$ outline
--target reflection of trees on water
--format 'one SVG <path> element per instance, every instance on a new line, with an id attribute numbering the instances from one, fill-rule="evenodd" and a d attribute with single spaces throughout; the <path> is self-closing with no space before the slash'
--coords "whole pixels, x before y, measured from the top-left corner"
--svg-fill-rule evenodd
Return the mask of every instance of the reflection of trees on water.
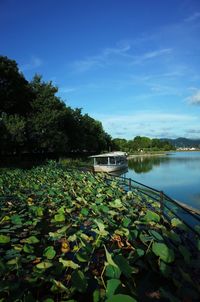
<path id="1" fill-rule="evenodd" d="M 154 167 L 162 165 L 169 165 L 169 161 L 172 164 L 186 165 L 189 169 L 199 169 L 200 167 L 200 157 L 199 153 L 197 154 L 192 154 L 192 156 L 187 156 L 183 154 L 176 154 L 172 154 L 165 156 L 141 156 L 135 157 L 131 159 L 128 161 L 128 165 L 130 170 L 134 170 L 137 173 L 146 173 L 152 170 Z"/>
<path id="2" fill-rule="evenodd" d="M 164 157 L 147 157 L 141 156 L 143 157 L 136 157 L 128 161 L 128 165 L 129 169 L 133 170 L 137 173 L 146 173 L 152 170 L 154 166 L 158 166 L 162 163 L 167 162 L 171 159 L 170 158 Z"/>

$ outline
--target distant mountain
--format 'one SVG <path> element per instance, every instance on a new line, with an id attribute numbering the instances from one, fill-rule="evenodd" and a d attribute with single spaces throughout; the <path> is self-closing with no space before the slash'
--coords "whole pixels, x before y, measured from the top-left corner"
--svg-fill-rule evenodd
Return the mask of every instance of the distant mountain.
<path id="1" fill-rule="evenodd" d="M 200 139 L 191 139 L 185 138 L 179 137 L 181 138 L 173 139 L 164 138 L 161 140 L 165 140 L 172 144 L 174 146 L 178 148 L 183 147 L 196 147 L 200 148 Z"/>

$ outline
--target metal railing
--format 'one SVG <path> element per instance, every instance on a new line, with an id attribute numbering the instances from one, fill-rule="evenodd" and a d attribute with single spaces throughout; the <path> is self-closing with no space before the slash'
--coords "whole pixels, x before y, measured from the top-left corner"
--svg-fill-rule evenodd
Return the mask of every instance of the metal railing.
<path id="1" fill-rule="evenodd" d="M 151 202 L 148 203 L 148 200 L 157 201 L 160 205 L 160 209 L 164 217 L 169 221 L 173 218 L 177 218 L 196 236 L 200 237 L 198 230 L 194 227 L 200 226 L 200 215 L 191 209 L 175 200 L 170 197 L 163 192 L 146 185 L 145 185 L 130 178 L 123 177 L 110 175 L 105 176 L 106 181 L 110 182 L 114 179 L 118 180 L 119 184 L 127 191 L 133 191 L 135 190 L 143 196 L 149 197 L 146 200 L 146 205 L 154 210 Z"/>

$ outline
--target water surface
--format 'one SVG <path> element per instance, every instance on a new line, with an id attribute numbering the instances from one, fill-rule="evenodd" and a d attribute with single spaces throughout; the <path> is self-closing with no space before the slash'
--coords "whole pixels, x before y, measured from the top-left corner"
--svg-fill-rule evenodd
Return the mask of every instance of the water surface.
<path id="1" fill-rule="evenodd" d="M 145 184 L 152 187 L 164 191 L 168 195 L 174 199 L 181 201 L 193 207 L 200 209 L 200 152 L 175 152 L 168 155 L 161 156 L 143 157 L 137 157 L 133 159 L 129 160 L 129 167 L 128 171 L 125 176 L 132 179 Z"/>

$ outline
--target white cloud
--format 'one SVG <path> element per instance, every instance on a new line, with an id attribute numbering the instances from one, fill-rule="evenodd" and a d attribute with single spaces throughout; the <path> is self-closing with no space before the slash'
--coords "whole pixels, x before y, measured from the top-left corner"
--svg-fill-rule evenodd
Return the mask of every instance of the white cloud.
<path id="1" fill-rule="evenodd" d="M 160 121 L 165 122 L 165 121 L 169 122 L 178 121 L 188 121 L 196 119 L 196 117 L 183 114 L 164 113 L 160 112 L 142 112 L 139 111 L 132 114 L 120 115 L 100 115 L 105 121 L 114 122 L 124 122 L 128 123 L 133 121 L 136 122 L 155 122 L 153 123 Z"/>
<path id="2" fill-rule="evenodd" d="M 168 55 L 172 53 L 172 48 L 165 48 L 163 49 L 156 50 L 148 52 L 147 52 L 138 56 L 133 57 L 132 65 L 133 64 L 140 64 L 148 60 L 155 59 L 161 56 Z"/>
<path id="3" fill-rule="evenodd" d="M 128 55 L 126 54 L 130 49 L 131 48 L 130 44 L 123 42 L 124 43 L 119 43 L 117 44 L 119 45 L 114 48 L 105 48 L 100 54 L 88 57 L 82 60 L 78 60 L 73 63 L 72 66 L 75 71 L 80 72 L 84 72 L 94 67 L 101 67 L 105 66 L 111 56 L 124 56 Z"/>
<path id="4" fill-rule="evenodd" d="M 76 89 L 78 88 L 72 87 L 60 87 L 59 90 L 60 93 L 65 93 L 63 94 L 73 92 L 78 90 Z"/>
<path id="5" fill-rule="evenodd" d="M 72 68 L 73 68 L 75 72 L 84 72 L 89 70 L 95 67 L 104 67 L 107 65 L 119 63 L 132 64 L 136 64 L 141 63 L 147 60 L 155 59 L 161 56 L 168 55 L 172 53 L 172 48 L 166 48 L 158 49 L 143 53 L 138 55 L 134 53 L 134 50 L 131 45 L 135 43 L 131 42 L 133 43 L 127 42 L 119 43 L 116 44 L 118 45 L 114 48 L 106 48 L 102 50 L 102 52 L 96 55 L 88 57 L 82 60 L 78 60 L 73 63 L 72 64 Z"/>
<path id="6" fill-rule="evenodd" d="M 195 125 L 198 119 L 196 116 L 191 116 L 184 114 L 179 114 L 159 112 L 142 111 L 138 111 L 131 114 L 109 115 L 105 115 L 93 114 L 94 117 L 102 122 L 104 129 L 114 137 L 118 136 L 124 138 L 130 139 L 138 135 L 152 137 L 167 137 L 171 138 L 175 137 L 182 136 L 186 128 L 190 127 Z"/>
<path id="7" fill-rule="evenodd" d="M 199 18 L 200 18 L 200 12 L 196 12 L 194 13 L 190 16 L 185 19 L 184 21 L 187 22 L 192 22 Z"/>
<path id="8" fill-rule="evenodd" d="M 187 100 L 189 104 L 196 105 L 200 105 L 200 89 L 196 91 L 193 95 L 188 97 Z"/>
<path id="9" fill-rule="evenodd" d="M 39 67 L 43 64 L 43 62 L 39 57 L 33 56 L 32 56 L 29 62 L 20 66 L 22 67 L 20 68 L 22 71 L 26 71 L 38 68 Z"/>

